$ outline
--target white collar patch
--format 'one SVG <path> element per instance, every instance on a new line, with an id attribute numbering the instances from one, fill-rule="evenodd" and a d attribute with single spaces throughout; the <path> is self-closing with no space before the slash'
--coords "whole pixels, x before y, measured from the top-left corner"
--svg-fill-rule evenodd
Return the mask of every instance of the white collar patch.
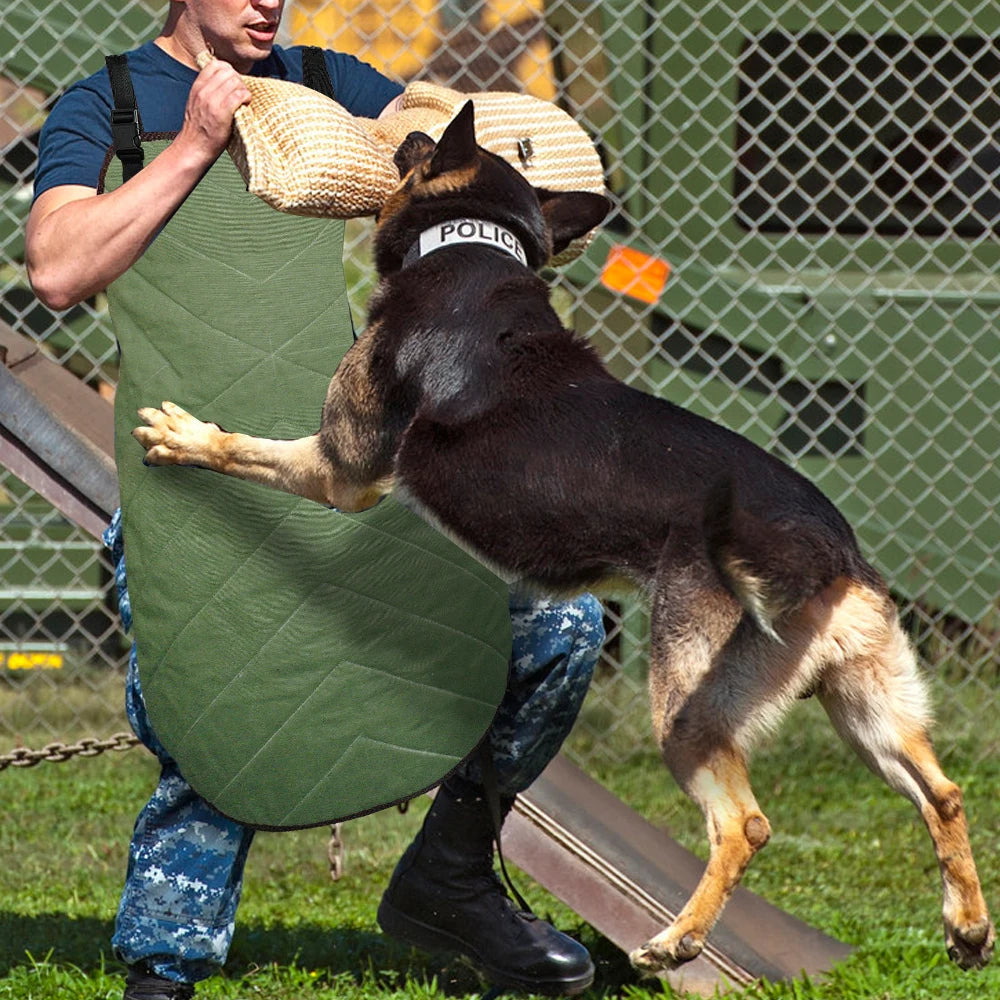
<path id="1" fill-rule="evenodd" d="M 420 256 L 424 256 L 444 247 L 465 243 L 474 243 L 486 245 L 502 250 L 527 266 L 526 254 L 520 241 L 511 231 L 496 223 L 472 218 L 462 218 L 439 223 L 423 231 L 419 236 L 418 243 Z"/>

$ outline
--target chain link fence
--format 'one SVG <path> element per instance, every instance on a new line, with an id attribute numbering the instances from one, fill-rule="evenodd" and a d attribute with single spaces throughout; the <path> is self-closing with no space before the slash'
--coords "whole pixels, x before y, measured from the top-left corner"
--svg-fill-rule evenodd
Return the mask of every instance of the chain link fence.
<path id="1" fill-rule="evenodd" d="M 560 103 L 596 137 L 618 208 L 588 254 L 555 277 L 560 308 L 600 347 L 614 371 L 634 384 L 705 413 L 772 449 L 814 479 L 845 510 L 873 561 L 888 575 L 927 667 L 946 725 L 938 742 L 963 741 L 983 756 L 996 746 L 997 637 L 1000 631 L 998 363 L 1000 340 L 1000 7 L 968 0 L 881 3 L 874 0 L 684 0 L 299 0 L 286 4 L 283 40 L 351 50 L 398 79 L 429 79 L 465 90 L 517 88 Z M 127 642 L 118 630 L 107 558 L 94 538 L 69 523 L 11 473 L 0 469 L 0 747 L 105 736 L 123 727 L 121 686 Z M 67 84 L 156 32 L 166 6 L 153 0 L 5 0 L 0 28 L 0 320 L 34 340 L 97 391 L 113 394 L 116 350 L 102 297 L 55 316 L 32 297 L 23 267 L 23 226 L 30 199 L 37 133 L 50 103 Z M 647 619 L 635 605 L 608 604 L 608 647 L 571 752 L 584 763 L 648 746 L 642 649 Z M 348 254 L 360 314 L 369 278 L 366 224 L 351 224 Z"/>

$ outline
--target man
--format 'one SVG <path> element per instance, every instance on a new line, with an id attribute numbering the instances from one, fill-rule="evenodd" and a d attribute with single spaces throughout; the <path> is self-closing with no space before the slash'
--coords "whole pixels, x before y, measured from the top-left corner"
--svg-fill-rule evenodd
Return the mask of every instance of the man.
<path id="1" fill-rule="evenodd" d="M 101 167 L 111 141 L 109 77 L 104 70 L 72 87 L 55 107 L 42 133 L 34 203 L 28 220 L 26 251 L 29 277 L 40 300 L 62 310 L 94 294 L 149 259 L 148 249 L 199 183 L 206 183 L 230 136 L 234 111 L 250 98 L 241 73 L 302 81 L 302 50 L 274 45 L 284 0 L 171 0 L 165 26 L 157 38 L 127 55 L 144 132 L 176 132 L 175 139 L 132 178 L 110 192 L 98 193 Z M 125 1000 L 187 1000 L 197 982 L 221 967 L 228 952 L 245 860 L 254 832 L 220 815 L 190 788 L 148 724 L 133 647 L 126 701 L 133 729 L 162 762 L 159 785 L 137 821 L 113 945 L 128 967 Z M 594 969 L 585 948 L 542 921 L 515 908 L 493 871 L 493 822 L 478 763 L 467 764 L 441 786 L 419 834 L 398 865 L 378 912 L 384 930 L 420 947 L 463 952 L 479 962 L 499 985 L 546 993 L 579 992 L 591 982 Z M 511 598 L 514 651 L 510 684 L 490 734 L 503 814 L 557 751 L 577 715 L 603 639 L 600 607 L 591 597 L 562 605 Z M 355 115 L 370 117 L 391 113 L 402 88 L 353 58 L 329 51 L 323 55 L 337 100 Z M 124 623 L 130 617 L 119 516 L 106 535 L 118 570 Z M 217 58 L 198 72 L 196 57 L 209 46 Z"/>

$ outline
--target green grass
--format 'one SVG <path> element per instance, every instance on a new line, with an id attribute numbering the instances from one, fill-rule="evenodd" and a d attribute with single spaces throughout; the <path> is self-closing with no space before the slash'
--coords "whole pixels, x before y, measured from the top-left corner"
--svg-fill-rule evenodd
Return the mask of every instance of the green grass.
<path id="1" fill-rule="evenodd" d="M 743 1000 L 968 1000 L 1000 996 L 1000 967 L 967 974 L 949 965 L 941 940 L 939 878 L 929 842 L 912 808 L 873 778 L 833 737 L 818 707 L 805 703 L 794 710 L 780 737 L 757 753 L 753 770 L 756 793 L 774 828 L 773 840 L 752 866 L 743 883 L 784 909 L 855 946 L 855 954 L 821 982 L 764 983 L 738 995 Z M 155 779 L 154 761 L 141 750 L 0 774 L 0 854 L 0 998 L 15 1000 L 119 1000 L 122 971 L 107 946 L 124 872 L 130 828 Z M 327 830 L 259 835 L 251 854 L 237 932 L 225 974 L 200 985 L 198 997 L 247 1000 L 378 1000 L 479 996 L 481 984 L 467 964 L 430 958 L 381 936 L 374 921 L 378 898 L 395 861 L 417 827 L 425 805 L 417 801 L 405 816 L 394 809 L 345 825 L 346 875 L 337 885 L 329 880 L 326 855 Z M 704 858 L 705 846 L 700 815 L 676 789 L 651 752 L 626 765 L 605 765 L 594 772 L 627 801 Z M 1000 763 L 993 757 L 977 761 L 981 737 L 949 755 L 945 768 L 964 788 L 977 858 L 989 903 L 997 909 Z M 596 957 L 599 978 L 586 997 L 640 1000 L 673 996 L 666 986 L 637 979 L 618 950 L 522 874 L 517 878 L 535 909 L 582 939 Z"/>

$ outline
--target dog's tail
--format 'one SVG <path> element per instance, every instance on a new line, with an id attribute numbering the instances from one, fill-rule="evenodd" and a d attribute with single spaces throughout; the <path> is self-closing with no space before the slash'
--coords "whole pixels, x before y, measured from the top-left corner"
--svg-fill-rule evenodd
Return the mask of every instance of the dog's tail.
<path id="1" fill-rule="evenodd" d="M 733 479 L 726 477 L 711 486 L 705 504 L 704 531 L 709 558 L 725 584 L 766 636 L 781 642 L 775 623 L 784 615 L 797 609 L 841 574 L 850 572 L 856 550 L 853 534 L 839 515 L 817 491 L 820 516 L 803 517 L 792 514 L 783 518 L 764 518 L 737 504 Z"/>

